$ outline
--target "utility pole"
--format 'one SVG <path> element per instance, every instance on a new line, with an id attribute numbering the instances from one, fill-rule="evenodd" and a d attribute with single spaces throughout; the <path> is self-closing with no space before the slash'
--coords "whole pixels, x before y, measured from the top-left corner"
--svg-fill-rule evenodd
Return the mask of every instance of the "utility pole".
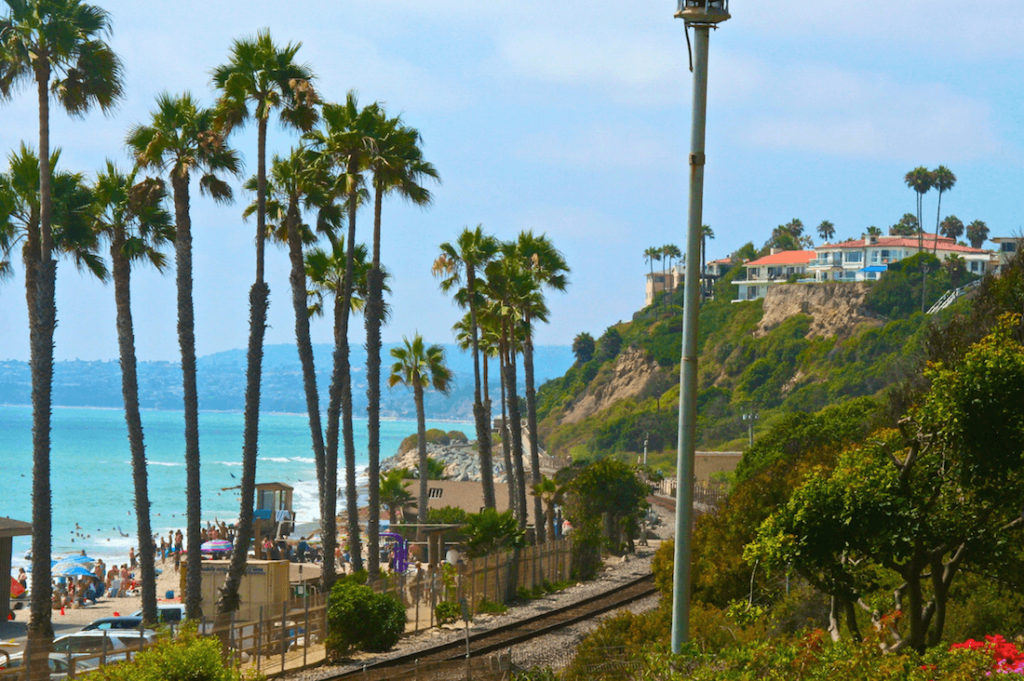
<path id="1" fill-rule="evenodd" d="M 748 429 L 749 445 L 752 449 L 754 442 L 754 427 L 755 421 L 759 418 L 759 414 L 751 408 L 750 410 L 742 415 L 743 420 L 747 423 Z"/>
<path id="2" fill-rule="evenodd" d="M 691 67 L 694 73 L 693 88 L 688 226 L 685 260 L 682 351 L 680 374 L 680 399 L 677 462 L 677 497 L 673 592 L 672 651 L 680 654 L 682 644 L 689 640 L 689 628 L 693 509 L 694 459 L 696 435 L 697 351 L 699 291 L 699 270 L 693 264 L 699 262 L 702 219 L 702 211 L 709 33 L 711 28 L 730 18 L 727 0 L 679 0 L 675 17 L 684 19 L 689 45 L 689 28 L 694 28 L 694 52 Z"/>

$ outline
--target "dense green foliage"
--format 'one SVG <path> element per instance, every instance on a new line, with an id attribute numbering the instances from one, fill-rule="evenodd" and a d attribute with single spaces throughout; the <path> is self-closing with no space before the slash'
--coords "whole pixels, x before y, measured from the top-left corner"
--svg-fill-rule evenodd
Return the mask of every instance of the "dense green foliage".
<path id="1" fill-rule="evenodd" d="M 891 264 L 887 272 L 871 287 L 866 302 L 868 309 L 882 316 L 893 319 L 908 316 L 917 311 L 927 310 L 947 291 L 978 278 L 967 273 L 960 259 L 952 259 L 942 263 L 933 255 L 922 252 L 910 258 Z"/>
<path id="2" fill-rule="evenodd" d="M 506 551 L 519 548 L 525 545 L 525 533 L 520 527 L 511 510 L 500 512 L 494 509 L 485 508 L 481 512 L 466 515 L 463 531 L 467 537 L 467 553 L 469 557 L 474 558 L 483 556 L 500 551 Z"/>
<path id="3" fill-rule="evenodd" d="M 324 642 L 328 658 L 334 660 L 341 659 L 356 650 L 383 652 L 392 648 L 404 632 L 406 621 L 405 607 L 392 596 L 374 593 L 372 589 L 352 579 L 341 579 L 333 587 L 328 599 L 327 622 L 328 632 Z"/>
<path id="4" fill-rule="evenodd" d="M 242 674 L 238 669 L 226 664 L 222 658 L 220 642 L 216 638 L 199 636 L 194 625 L 181 628 L 175 638 L 163 637 L 153 647 L 134 656 L 131 662 L 106 666 L 87 675 L 79 676 L 95 681 L 233 681 L 254 680 L 263 677 L 253 674 Z"/>

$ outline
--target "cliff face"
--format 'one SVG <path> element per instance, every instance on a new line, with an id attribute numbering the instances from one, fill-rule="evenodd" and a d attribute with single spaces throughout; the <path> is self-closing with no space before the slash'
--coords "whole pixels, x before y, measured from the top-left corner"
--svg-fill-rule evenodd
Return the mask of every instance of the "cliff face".
<path id="1" fill-rule="evenodd" d="M 596 381 L 566 411 L 560 422 L 564 424 L 573 424 L 601 411 L 620 401 L 640 396 L 657 377 L 658 365 L 651 360 L 643 349 L 632 348 L 623 352 L 616 360 L 612 368 L 609 380 L 603 383 Z"/>
<path id="2" fill-rule="evenodd" d="M 829 282 L 827 283 L 778 285 L 770 288 L 763 302 L 763 316 L 753 334 L 756 337 L 763 337 L 792 316 L 802 314 L 812 317 L 810 328 L 805 337 L 809 339 L 817 337 L 846 337 L 862 324 L 881 325 L 879 321 L 870 316 L 864 305 L 868 287 L 864 283 Z"/>

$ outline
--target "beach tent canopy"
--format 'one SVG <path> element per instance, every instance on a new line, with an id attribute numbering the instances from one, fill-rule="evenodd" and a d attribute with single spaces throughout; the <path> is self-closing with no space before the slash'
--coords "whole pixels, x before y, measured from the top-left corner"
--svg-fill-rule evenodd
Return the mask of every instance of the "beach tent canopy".
<path id="1" fill-rule="evenodd" d="M 218 552 L 229 551 L 233 549 L 233 544 L 229 541 L 221 539 L 217 539 L 208 541 L 202 544 L 200 548 L 201 552 Z"/>

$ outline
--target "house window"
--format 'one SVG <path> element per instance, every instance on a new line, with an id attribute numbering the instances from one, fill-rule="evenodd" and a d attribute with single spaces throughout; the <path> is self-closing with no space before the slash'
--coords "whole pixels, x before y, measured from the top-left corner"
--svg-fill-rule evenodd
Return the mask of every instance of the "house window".
<path id="1" fill-rule="evenodd" d="M 848 252 L 845 257 L 847 263 L 860 263 L 862 259 L 862 253 L 858 251 L 859 252 Z"/>
<path id="2" fill-rule="evenodd" d="M 867 279 L 872 280 L 877 280 L 878 276 L 878 272 L 868 272 L 867 275 Z"/>
<path id="3" fill-rule="evenodd" d="M 971 261 L 970 264 L 970 272 L 975 273 L 979 271 L 981 263 L 977 261 Z"/>
<path id="4" fill-rule="evenodd" d="M 1006 253 L 1011 253 L 1017 251 L 1017 242 L 1004 242 L 1000 244 L 1000 251 Z"/>
<path id="5" fill-rule="evenodd" d="M 870 253 L 870 261 L 872 265 L 878 264 L 879 256 L 879 252 L 876 250 L 872 250 Z"/>

